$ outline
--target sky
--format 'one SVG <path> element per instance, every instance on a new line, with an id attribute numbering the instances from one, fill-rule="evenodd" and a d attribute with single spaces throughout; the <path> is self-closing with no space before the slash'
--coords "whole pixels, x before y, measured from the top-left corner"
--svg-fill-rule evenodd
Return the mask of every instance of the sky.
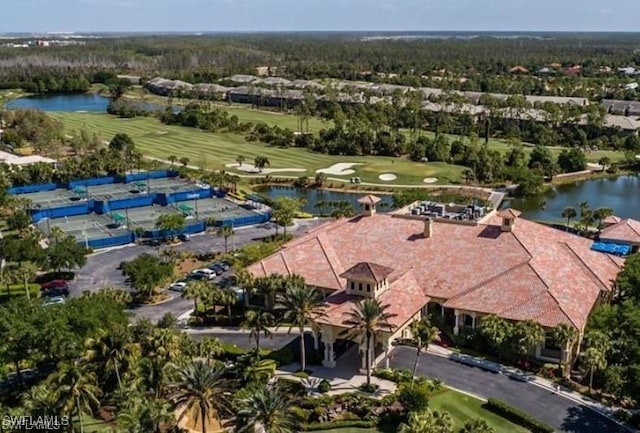
<path id="1" fill-rule="evenodd" d="M 187 32 L 210 31 L 398 31 L 441 31 L 446 30 L 483 31 L 640 31 L 640 7 L 637 0 L 0 0 L 1 17 L 0 32 L 37 32 L 172 31 Z"/>

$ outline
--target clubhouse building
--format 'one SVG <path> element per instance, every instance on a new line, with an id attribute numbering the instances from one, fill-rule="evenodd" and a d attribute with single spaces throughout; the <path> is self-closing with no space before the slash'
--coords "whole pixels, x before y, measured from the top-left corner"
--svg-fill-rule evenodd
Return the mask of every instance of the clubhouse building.
<path id="1" fill-rule="evenodd" d="M 367 196 L 359 199 L 364 211 L 357 217 L 340 219 L 323 225 L 288 243 L 280 251 L 247 268 L 256 278 L 273 274 L 297 274 L 303 276 L 307 284 L 326 294 L 326 314 L 315 319 L 315 341 L 324 344 L 324 366 L 335 367 L 334 343 L 344 338 L 346 313 L 354 308 L 360 299 L 370 297 L 379 299 L 394 316 L 390 322 L 394 329 L 377 337 L 373 365 L 388 359 L 389 346 L 396 339 L 410 337 L 409 325 L 424 314 L 438 315 L 457 335 L 461 330 L 477 328 L 481 317 L 493 314 L 512 321 L 533 320 L 548 330 L 562 323 L 572 326 L 582 336 L 588 317 L 595 306 L 608 300 L 611 295 L 614 281 L 624 262 L 624 258 L 591 250 L 591 240 L 520 218 L 520 212 L 512 209 L 471 212 L 467 218 L 409 213 L 376 214 L 377 196 Z M 536 357 L 546 360 L 558 360 L 562 355 L 549 339 L 535 349 Z"/>

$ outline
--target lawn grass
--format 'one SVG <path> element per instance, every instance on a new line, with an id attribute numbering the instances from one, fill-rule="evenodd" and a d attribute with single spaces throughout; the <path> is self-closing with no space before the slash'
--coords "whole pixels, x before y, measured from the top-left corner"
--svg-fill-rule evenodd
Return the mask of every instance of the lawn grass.
<path id="1" fill-rule="evenodd" d="M 0 287 L 0 303 L 6 302 L 10 299 L 17 297 L 23 297 L 26 295 L 25 288 L 24 284 L 13 284 L 8 286 Z M 34 299 L 40 297 L 40 285 L 36 283 L 29 283 L 28 286 L 31 299 Z"/>
<path id="2" fill-rule="evenodd" d="M 447 411 L 454 420 L 454 431 L 460 429 L 465 422 L 472 419 L 483 419 L 494 429 L 495 433 L 516 433 L 520 432 L 525 433 L 527 430 L 481 407 L 484 402 L 459 392 L 451 390 L 445 392 L 437 395 L 429 400 L 429 407 L 433 410 Z"/>
<path id="3" fill-rule="evenodd" d="M 54 112 L 49 114 L 63 122 L 67 133 L 82 128 L 99 133 L 104 140 L 108 140 L 118 132 L 124 132 L 131 136 L 139 149 L 149 156 L 165 159 L 171 155 L 189 158 L 192 164 L 209 169 L 226 169 L 225 164 L 234 163 L 238 155 L 243 155 L 248 163 L 260 154 L 269 158 L 271 168 L 303 168 L 308 170 L 304 173 L 290 172 L 281 172 L 274 175 L 287 175 L 297 177 L 304 174 L 313 177 L 317 169 L 326 168 L 336 163 L 343 162 L 363 163 L 354 167 L 356 173 L 352 175 L 332 176 L 348 180 L 352 176 L 359 176 L 363 182 L 386 184 L 391 185 L 395 184 L 422 185 L 425 177 L 436 177 L 442 185 L 459 181 L 464 167 L 443 163 L 424 163 L 389 157 L 365 156 L 336 156 L 317 153 L 305 149 L 295 148 L 284 149 L 246 141 L 242 135 L 226 133 L 210 133 L 197 129 L 178 126 L 164 125 L 154 118 L 142 117 L 130 119 L 121 119 L 107 114 Z M 392 182 L 379 181 L 378 174 L 389 172 L 397 174 L 397 179 Z M 260 113 L 260 116 L 285 117 L 279 114 Z"/>

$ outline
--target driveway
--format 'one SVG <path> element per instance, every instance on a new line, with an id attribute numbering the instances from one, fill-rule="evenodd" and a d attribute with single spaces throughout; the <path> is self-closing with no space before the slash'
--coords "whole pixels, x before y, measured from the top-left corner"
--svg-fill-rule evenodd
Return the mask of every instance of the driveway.
<path id="1" fill-rule="evenodd" d="M 76 278 L 70 282 L 70 288 L 71 296 L 78 296 L 84 291 L 96 291 L 105 287 L 111 287 L 130 288 L 118 267 L 122 261 L 129 261 L 144 253 L 158 254 L 161 250 L 157 247 L 138 245 L 130 245 L 107 250 L 100 251 L 88 257 L 85 266 L 76 273 Z M 174 299 L 154 306 L 144 306 L 131 310 L 136 318 L 145 317 L 155 322 L 168 312 L 178 316 L 192 309 L 192 302 L 181 298 L 179 293 L 173 293 Z M 205 233 L 192 236 L 190 241 L 178 245 L 170 248 L 181 251 L 192 251 L 197 254 L 224 251 L 224 239 L 213 233 Z M 274 233 L 274 226 L 270 223 L 241 228 L 235 230 L 234 240 L 228 239 L 228 248 L 239 247 L 245 244 L 268 237 Z M 323 222 L 323 220 L 313 219 L 297 221 L 295 227 L 288 229 L 294 236 L 299 235 Z"/>
<path id="2" fill-rule="evenodd" d="M 560 431 L 571 433 L 627 433 L 628 431 L 601 415 L 573 401 L 557 395 L 549 391 L 534 385 L 515 381 L 502 374 L 495 374 L 476 368 L 467 366 L 439 356 L 428 354 L 422 354 L 417 374 L 440 379 L 452 387 L 486 398 L 497 398 L 523 410 Z M 413 369 L 416 353 L 414 348 L 400 346 L 393 349 L 391 353 L 391 367 Z"/>

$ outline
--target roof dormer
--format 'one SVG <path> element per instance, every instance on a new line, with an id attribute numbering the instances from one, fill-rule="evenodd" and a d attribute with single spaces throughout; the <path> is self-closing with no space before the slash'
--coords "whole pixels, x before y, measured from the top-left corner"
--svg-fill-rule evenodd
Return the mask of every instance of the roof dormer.
<path id="1" fill-rule="evenodd" d="M 514 209 L 508 208 L 497 212 L 497 216 L 502 219 L 501 226 L 501 232 L 512 232 L 515 225 L 516 220 L 521 214 L 521 212 Z"/>
<path id="2" fill-rule="evenodd" d="M 341 274 L 340 277 L 347 279 L 346 293 L 348 294 L 374 298 L 384 291 L 388 288 L 388 276 L 393 272 L 392 268 L 368 262 L 360 262 Z"/>

